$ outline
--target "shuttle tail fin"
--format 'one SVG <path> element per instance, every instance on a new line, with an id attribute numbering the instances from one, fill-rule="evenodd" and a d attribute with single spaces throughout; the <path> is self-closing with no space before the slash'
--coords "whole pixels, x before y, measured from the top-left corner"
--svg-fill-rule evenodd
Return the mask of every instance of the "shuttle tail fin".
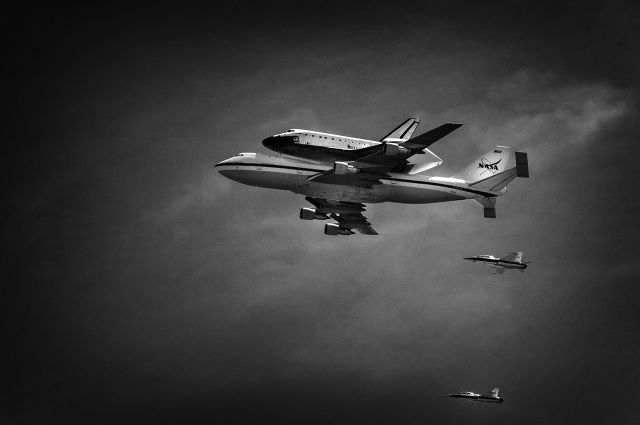
<path id="1" fill-rule="evenodd" d="M 409 118 L 380 140 L 383 141 L 387 141 L 387 139 L 394 139 L 394 141 L 405 141 L 411 138 L 412 135 L 420 123 L 419 119 L 415 118 Z"/>
<path id="2" fill-rule="evenodd" d="M 495 388 L 491 390 L 490 395 L 493 397 L 498 398 L 499 396 L 499 388 Z"/>

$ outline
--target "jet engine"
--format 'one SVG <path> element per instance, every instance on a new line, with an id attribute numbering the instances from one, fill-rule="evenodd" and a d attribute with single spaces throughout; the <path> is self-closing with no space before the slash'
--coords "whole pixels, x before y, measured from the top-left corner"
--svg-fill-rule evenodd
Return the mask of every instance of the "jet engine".
<path id="1" fill-rule="evenodd" d="M 390 143 L 388 142 L 384 144 L 384 155 L 389 156 L 395 156 L 407 154 L 411 152 L 410 150 L 399 145 L 395 143 Z"/>
<path id="2" fill-rule="evenodd" d="M 355 174 L 359 172 L 358 168 L 346 162 L 341 162 L 338 161 L 334 162 L 334 173 L 338 175 L 340 175 Z"/>
<path id="3" fill-rule="evenodd" d="M 312 208 L 301 208 L 300 213 L 300 219 L 307 220 L 325 220 L 329 218 L 324 214 L 317 213 L 316 209 Z"/>
<path id="4" fill-rule="evenodd" d="M 331 223 L 327 223 L 326 225 L 325 223 L 324 233 L 327 235 L 349 235 L 354 234 L 354 232 L 348 229 L 341 228 L 338 224 Z"/>

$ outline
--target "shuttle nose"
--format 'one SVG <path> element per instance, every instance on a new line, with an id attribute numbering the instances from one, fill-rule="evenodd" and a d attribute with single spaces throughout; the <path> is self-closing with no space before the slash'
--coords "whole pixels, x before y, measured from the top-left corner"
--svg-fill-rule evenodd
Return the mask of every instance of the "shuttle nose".
<path id="1" fill-rule="evenodd" d="M 295 145 L 298 141 L 298 136 L 275 135 L 267 138 L 263 140 L 262 144 L 269 149 L 277 152 L 284 153 L 288 153 L 295 149 Z"/>
<path id="2" fill-rule="evenodd" d="M 274 136 L 272 136 L 265 138 L 262 142 L 263 146 L 271 150 L 275 150 L 278 144 L 278 138 Z"/>

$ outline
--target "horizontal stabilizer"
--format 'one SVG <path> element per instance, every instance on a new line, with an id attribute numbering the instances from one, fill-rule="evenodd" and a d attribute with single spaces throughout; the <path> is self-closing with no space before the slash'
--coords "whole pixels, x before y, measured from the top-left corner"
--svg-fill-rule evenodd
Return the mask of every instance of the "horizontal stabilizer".
<path id="1" fill-rule="evenodd" d="M 528 159 L 527 153 L 523 152 L 515 152 L 516 162 L 517 177 L 520 177 L 529 178 Z"/>
<path id="2" fill-rule="evenodd" d="M 410 139 L 406 142 L 402 143 L 403 147 L 411 150 L 422 149 L 426 148 L 455 130 L 462 126 L 462 124 L 451 123 L 447 123 L 426 132 L 414 138 Z"/>
<path id="3" fill-rule="evenodd" d="M 485 218 L 496 218 L 496 211 L 495 207 L 497 199 L 496 197 L 486 197 L 482 198 L 478 198 L 473 200 L 483 206 L 483 213 Z"/>

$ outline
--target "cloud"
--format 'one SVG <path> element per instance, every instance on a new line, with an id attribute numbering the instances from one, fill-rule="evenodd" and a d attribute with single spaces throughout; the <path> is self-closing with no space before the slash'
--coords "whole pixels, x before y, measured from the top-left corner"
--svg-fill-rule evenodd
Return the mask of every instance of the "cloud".
<path id="1" fill-rule="evenodd" d="M 523 146 L 550 145 L 562 146 L 571 145 L 584 145 L 603 126 L 624 114 L 628 100 L 623 92 L 605 84 L 561 84 L 551 75 L 538 73 L 532 70 L 521 70 L 489 87 L 481 105 L 471 105 L 481 111 L 475 116 L 484 124 L 475 128 L 474 139 L 485 140 L 500 144 Z"/>
<path id="2" fill-rule="evenodd" d="M 128 28 L 104 24 L 104 34 L 83 38 L 73 29 L 65 39 L 34 37 L 36 51 L 48 51 L 46 59 L 32 53 L 23 66 L 33 74 L 23 104 L 38 105 L 31 114 L 17 175 L 28 177 L 33 184 L 11 188 L 32 200 L 20 206 L 34 221 L 17 220 L 7 248 L 15 257 L 23 280 L 7 287 L 20 295 L 9 307 L 10 316 L 27 319 L 13 329 L 9 347 L 19 347 L 15 383 L 44 417 L 74 422 L 77 405 L 87 406 L 84 415 L 130 408 L 150 417 L 188 414 L 189 406 L 208 419 L 224 405 L 251 410 L 268 398 L 269 413 L 312 397 L 317 404 L 300 404 L 306 415 L 342 406 L 356 415 L 388 407 L 388 393 L 403 400 L 393 412 L 458 423 L 458 409 L 442 403 L 442 389 L 483 388 L 489 382 L 503 383 L 520 418 L 480 417 L 480 422 L 516 422 L 539 415 L 549 422 L 577 422 L 566 400 L 585 406 L 614 407 L 630 392 L 576 393 L 575 388 L 628 386 L 636 363 L 634 264 L 636 248 L 630 235 L 636 219 L 633 200 L 618 182 L 633 180 L 637 129 L 631 88 L 619 84 L 630 67 L 610 70 L 633 61 L 600 60 L 593 69 L 584 66 L 620 36 L 629 26 L 590 32 L 591 24 L 602 24 L 600 10 L 549 14 L 545 4 L 535 8 L 530 25 L 516 26 L 523 7 L 483 6 L 461 21 L 449 6 L 408 17 L 407 25 L 389 26 L 386 8 L 376 11 L 381 26 L 366 20 L 322 20 L 289 25 L 284 15 L 252 27 L 242 13 L 240 24 L 212 29 L 208 14 L 201 21 L 168 19 L 141 32 L 136 18 Z M 377 139 L 411 114 L 422 118 L 422 131 L 450 120 L 466 125 L 432 147 L 446 162 L 428 174 L 451 175 L 497 143 L 528 151 L 532 178 L 516 180 L 499 203 L 498 220 L 486 220 L 474 202 L 421 205 L 371 204 L 366 213 L 382 236 L 331 238 L 322 233 L 323 223 L 297 220 L 304 199 L 294 193 L 248 187 L 224 178 L 210 165 L 240 151 L 263 151 L 262 138 L 289 128 L 303 127 Z M 534 262 L 527 272 L 495 276 L 481 266 L 460 261 L 463 255 L 485 253 L 501 254 L 518 249 Z M 360 405 L 355 401 L 364 391 L 380 391 Z M 53 393 L 68 410 L 46 404 Z M 43 64 L 50 74 L 40 78 Z"/>
<path id="3" fill-rule="evenodd" d="M 210 208 L 218 202 L 233 189 L 233 183 L 227 179 L 223 179 L 211 170 L 206 170 L 201 173 L 194 182 L 188 183 L 183 186 L 181 191 L 174 196 L 167 204 L 145 213 L 145 216 L 153 221 L 158 225 L 162 226 L 174 224 L 178 225 L 190 215 L 197 211 Z"/>
<path id="4" fill-rule="evenodd" d="M 263 122 L 257 125 L 257 130 L 266 135 L 270 135 L 268 131 L 272 131 L 276 128 L 278 133 L 290 128 L 303 128 L 312 130 L 324 128 L 323 127 L 314 109 L 308 107 L 306 108 L 294 108 L 288 115 L 281 118 L 273 119 Z"/>

